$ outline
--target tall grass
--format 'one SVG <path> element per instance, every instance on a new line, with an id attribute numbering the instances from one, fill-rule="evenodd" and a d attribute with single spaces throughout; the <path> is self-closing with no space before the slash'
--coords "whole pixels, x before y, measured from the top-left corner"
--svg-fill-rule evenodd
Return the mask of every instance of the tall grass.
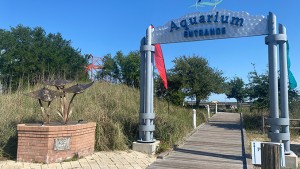
<path id="1" fill-rule="evenodd" d="M 265 125 L 265 129 L 263 131 L 262 122 L 262 117 L 266 117 L 269 118 L 270 114 L 269 110 L 262 109 L 258 110 L 257 109 L 253 110 L 249 109 L 249 110 L 246 109 L 243 111 L 244 125 L 247 132 L 248 143 L 248 147 L 247 151 L 251 153 L 251 142 L 249 141 L 270 141 L 270 138 L 268 138 L 268 133 L 270 129 L 270 125 L 268 123 L 266 118 L 264 121 Z M 289 115 L 290 119 L 297 118 L 299 118 L 300 109 L 299 101 L 296 101 L 289 104 Z M 291 141 L 295 140 L 295 139 L 299 138 L 299 130 L 294 130 L 290 128 L 290 133 Z M 290 123 L 290 126 L 294 126 L 295 124 Z M 300 123 L 297 124 L 297 128 L 299 124 Z"/>
<path id="2" fill-rule="evenodd" d="M 122 85 L 117 85 L 101 82 L 97 82 L 83 93 L 75 97 L 73 104 L 73 112 L 70 121 L 76 121 L 80 120 L 89 121 L 93 121 L 97 123 L 96 132 L 96 141 L 95 146 L 96 150 L 123 150 L 132 147 L 132 142 L 136 140 L 138 133 L 139 105 L 139 90 Z M 39 105 L 36 100 L 28 97 L 22 93 L 31 92 L 28 90 L 6 95 L 0 95 L 0 156 L 6 156 L 12 158 L 16 158 L 17 138 L 16 126 L 20 123 L 26 123 L 39 122 L 43 121 Z M 163 150 L 169 148 L 178 142 L 192 130 L 192 117 L 191 110 L 171 105 L 168 110 L 168 104 L 164 101 L 156 99 L 154 104 L 156 116 L 155 121 L 156 128 L 155 137 L 162 142 L 161 147 Z M 56 99 L 51 105 L 51 121 L 62 121 L 54 111 L 59 108 L 59 99 Z M 198 122 L 205 121 L 201 113 L 198 117 Z M 29 90 L 36 90 L 41 85 Z"/>

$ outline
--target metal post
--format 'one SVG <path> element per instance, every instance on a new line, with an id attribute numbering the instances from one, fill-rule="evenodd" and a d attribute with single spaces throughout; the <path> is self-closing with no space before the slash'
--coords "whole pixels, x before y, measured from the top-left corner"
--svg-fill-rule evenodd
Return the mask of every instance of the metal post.
<path id="1" fill-rule="evenodd" d="M 216 101 L 215 106 L 215 112 L 217 115 L 218 109 L 217 103 L 218 104 Z"/>
<path id="2" fill-rule="evenodd" d="M 152 63 L 151 55 L 152 55 L 151 51 L 146 51 L 146 113 L 151 113 L 151 92 L 152 80 L 151 82 L 152 75 L 152 71 L 151 66 L 152 68 L 151 61 Z M 146 45 L 151 45 L 151 34 L 152 32 L 150 26 L 147 30 Z M 145 141 L 149 141 L 151 139 L 150 136 L 150 131 L 146 131 L 145 136 Z M 146 119 L 146 126 L 150 126 L 150 119 Z"/>
<path id="3" fill-rule="evenodd" d="M 287 62 L 287 47 L 286 40 L 281 40 L 283 41 L 279 41 L 279 55 L 280 61 L 280 91 L 281 111 L 281 118 L 286 118 L 289 123 L 289 116 L 288 97 L 288 81 Z M 284 143 L 284 147 L 285 153 L 291 154 L 290 153 L 290 141 L 289 124 L 287 125 L 282 125 L 282 133 L 286 133 L 288 134 L 288 138 L 285 138 L 281 141 Z M 287 35 L 286 34 L 286 29 L 283 25 L 279 24 L 279 34 Z"/>
<path id="4" fill-rule="evenodd" d="M 139 123 L 144 125 L 145 121 L 144 123 L 143 114 L 141 113 L 145 113 L 145 101 L 144 97 L 145 97 L 145 64 L 145 52 L 142 48 L 145 44 L 145 37 L 143 37 L 141 41 L 140 59 L 140 110 Z M 139 133 L 139 140 L 143 140 L 144 136 L 144 132 L 140 130 Z"/>
<path id="5" fill-rule="evenodd" d="M 210 105 L 206 105 L 208 116 L 209 119 L 210 117 Z"/>
<path id="6" fill-rule="evenodd" d="M 270 105 L 270 112 L 271 118 L 279 118 L 278 101 L 278 84 L 277 65 L 277 42 L 274 40 L 269 40 L 266 42 L 268 45 L 268 50 L 269 70 L 269 85 Z M 271 36 L 276 34 L 276 17 L 273 13 L 269 12 L 268 20 L 268 24 L 269 36 L 266 37 L 266 39 Z M 275 124 L 271 124 L 271 132 L 274 133 L 279 133 L 279 126 Z M 279 140 L 274 137 L 271 137 L 271 141 L 274 142 L 278 142 Z"/>
<path id="7" fill-rule="evenodd" d="M 150 55 L 151 59 L 151 66 L 150 79 L 149 79 L 151 84 L 150 87 L 150 113 L 155 113 L 154 110 L 154 76 L 153 78 L 154 70 L 154 54 L 152 50 Z M 151 140 L 153 140 L 154 134 L 153 130 L 151 133 L 150 131 L 150 136 Z M 154 125 L 154 118 L 152 119 L 150 119 L 150 125 Z M 151 33 L 152 34 L 153 30 L 152 26 L 151 25 L 148 29 L 150 29 Z M 152 45 L 152 39 L 149 44 Z M 152 36 L 151 34 L 150 40 L 152 37 Z M 151 26 L 151 29 L 150 28 Z"/>
<path id="8" fill-rule="evenodd" d="M 192 112 L 193 112 L 193 128 L 196 128 L 196 110 L 194 108 Z"/>
<path id="9" fill-rule="evenodd" d="M 145 44 L 141 43 L 141 49 L 145 54 L 146 55 L 141 54 L 141 62 L 145 62 L 143 63 L 145 64 L 141 63 L 140 68 L 144 70 L 140 70 L 141 76 L 145 75 L 145 77 L 140 79 L 143 79 L 143 88 L 141 85 L 141 92 L 143 92 L 139 95 L 144 98 L 142 100 L 141 98 L 140 110 L 141 108 L 140 117 L 139 134 L 139 138 L 138 142 L 149 143 L 155 142 L 155 139 L 153 137 L 153 133 L 155 129 L 154 121 L 155 115 L 153 111 L 153 58 L 154 46 L 152 46 L 152 28 L 150 25 L 147 30 L 147 35 L 145 39 Z"/>

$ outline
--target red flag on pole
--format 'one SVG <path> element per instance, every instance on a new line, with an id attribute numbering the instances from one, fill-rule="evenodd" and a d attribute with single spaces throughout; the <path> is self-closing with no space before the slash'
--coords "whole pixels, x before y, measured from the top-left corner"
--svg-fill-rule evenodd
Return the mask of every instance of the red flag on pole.
<path id="1" fill-rule="evenodd" d="M 154 58 L 156 66 L 156 67 L 163 82 L 165 89 L 168 89 L 167 78 L 166 74 L 166 70 L 163 56 L 162 51 L 160 44 L 155 44 L 155 49 Z"/>

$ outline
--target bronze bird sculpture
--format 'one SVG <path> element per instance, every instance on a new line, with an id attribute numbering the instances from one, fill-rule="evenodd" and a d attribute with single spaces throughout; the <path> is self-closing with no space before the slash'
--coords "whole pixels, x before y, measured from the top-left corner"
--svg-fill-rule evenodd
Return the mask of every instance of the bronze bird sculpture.
<path id="1" fill-rule="evenodd" d="M 43 83 L 51 86 L 55 86 L 59 91 L 59 89 L 63 89 L 65 85 L 70 83 L 74 81 L 70 80 L 56 79 L 58 80 L 46 81 Z"/>
<path id="2" fill-rule="evenodd" d="M 88 84 L 77 84 L 65 89 L 63 89 L 61 90 L 65 93 L 73 93 L 73 95 L 68 105 L 64 103 L 67 103 L 64 101 L 61 108 L 61 112 L 60 110 L 58 113 L 63 119 L 64 123 L 68 123 L 67 122 L 72 113 L 72 110 L 71 105 L 76 95 L 81 93 L 88 88 L 93 85 L 94 82 L 92 82 Z"/>
<path id="3" fill-rule="evenodd" d="M 84 84 L 77 84 L 68 88 L 62 90 L 65 92 L 68 93 L 80 94 L 81 93 L 86 89 L 93 85 L 94 82 L 90 82 L 92 83 Z"/>
<path id="4" fill-rule="evenodd" d="M 51 103 L 55 98 L 60 97 L 61 103 L 61 110 L 57 110 L 58 115 L 63 119 L 63 123 L 66 124 L 68 121 L 72 113 L 72 109 L 71 105 L 76 95 L 81 93 L 88 88 L 93 85 L 94 82 L 93 82 L 86 84 L 77 84 L 72 86 L 68 88 L 65 88 L 65 85 L 73 81 L 65 80 L 52 80 L 54 81 L 51 81 L 43 82 L 48 85 L 55 86 L 58 90 L 59 91 L 55 91 L 45 88 L 45 87 L 39 90 L 26 94 L 28 96 L 38 99 L 43 115 L 47 116 L 46 120 L 46 124 L 50 124 L 50 116 L 49 112 Z M 66 93 L 73 93 L 73 95 L 70 100 L 68 104 L 67 100 Z M 48 102 L 48 107 L 44 108 L 42 101 L 44 102 Z"/>
<path id="5" fill-rule="evenodd" d="M 55 99 L 55 98 L 63 95 L 63 93 L 61 92 L 51 90 L 44 87 L 44 88 L 41 89 L 33 92 L 27 93 L 26 95 L 36 99 L 38 99 L 45 102 L 50 102 Z"/>
<path id="6" fill-rule="evenodd" d="M 69 103 L 68 107 L 64 107 L 62 110 L 63 113 L 60 113 L 63 118 L 65 123 L 66 123 L 69 118 L 69 117 L 72 113 L 72 109 L 70 109 L 72 103 L 74 99 L 77 94 L 83 93 L 84 90 L 92 86 L 94 82 L 90 82 L 92 83 L 84 84 L 77 84 L 68 88 L 64 89 L 61 89 L 66 93 L 73 93 L 73 95 Z"/>
<path id="7" fill-rule="evenodd" d="M 63 92 L 64 93 L 61 97 L 60 95 L 61 109 L 61 111 L 58 110 L 57 112 L 59 116 L 63 119 L 64 123 L 66 123 L 67 122 L 69 117 L 72 113 L 72 109 L 71 106 L 70 106 L 75 96 L 74 94 L 68 105 L 67 103 L 66 94 L 67 92 L 65 90 L 65 85 L 66 85 L 70 83 L 74 81 L 73 80 L 69 80 L 57 79 L 58 80 L 54 80 L 45 82 L 44 83 L 48 85 L 55 86 L 57 89 L 58 90 Z"/>
<path id="8" fill-rule="evenodd" d="M 44 87 L 45 88 L 40 89 L 36 91 L 25 94 L 26 95 L 33 98 L 38 99 L 38 101 L 40 105 L 42 113 L 47 116 L 46 121 L 47 124 L 51 123 L 50 122 L 50 116 L 49 111 L 51 102 L 56 98 L 64 95 L 64 93 L 56 91 L 51 90 Z M 47 108 L 44 108 L 42 101 L 44 102 L 48 102 L 48 104 Z"/>

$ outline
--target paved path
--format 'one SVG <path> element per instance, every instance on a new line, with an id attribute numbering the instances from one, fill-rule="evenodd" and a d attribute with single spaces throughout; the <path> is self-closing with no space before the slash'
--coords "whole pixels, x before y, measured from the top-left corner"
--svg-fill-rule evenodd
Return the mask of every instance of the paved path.
<path id="1" fill-rule="evenodd" d="M 4 161 L 0 161 L 0 168 L 3 169 L 60 169 L 144 169 L 156 160 L 156 157 L 133 151 L 115 151 L 111 152 L 98 152 L 84 158 L 80 159 L 76 161 L 58 163 L 48 164 L 43 164 L 27 163 L 11 161 L 12 160 Z"/>
<path id="2" fill-rule="evenodd" d="M 247 167 L 247 164 L 244 146 L 244 131 L 243 131 L 240 119 L 240 113 L 218 113 L 212 117 L 209 122 L 198 128 L 196 132 L 189 137 L 186 141 L 183 146 L 178 147 L 167 156 L 163 159 L 159 159 L 150 165 L 147 169 L 164 169 L 177 168 L 184 169 L 188 168 L 191 169 L 195 168 L 204 169 L 250 169 L 251 165 Z"/>
<path id="3" fill-rule="evenodd" d="M 240 122 L 240 114 L 236 113 L 218 113 L 211 118 L 209 123 L 207 123 L 198 128 L 186 141 L 184 145 L 179 147 L 170 153 L 171 154 L 163 159 L 156 160 L 156 157 L 133 151 L 97 152 L 90 156 L 75 161 L 49 164 L 41 164 L 17 162 L 9 160 L 7 161 L 0 161 L 0 169 L 42 169 L 46 168 L 55 169 L 71 169 L 69 168 L 77 169 L 81 168 L 86 169 L 98 169 L 102 168 L 109 169 L 143 169 L 148 167 L 148 169 L 190 168 L 229 169 L 243 169 L 247 168 L 243 140 L 244 131 L 242 129 Z"/>

